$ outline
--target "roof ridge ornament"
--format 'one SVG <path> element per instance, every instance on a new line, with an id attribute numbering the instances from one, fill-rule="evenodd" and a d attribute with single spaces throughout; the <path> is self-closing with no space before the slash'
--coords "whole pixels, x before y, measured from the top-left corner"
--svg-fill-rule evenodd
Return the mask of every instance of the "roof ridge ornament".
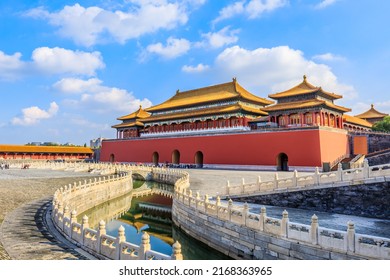
<path id="1" fill-rule="evenodd" d="M 371 109 L 374 109 L 374 104 L 371 104 Z"/>
<path id="2" fill-rule="evenodd" d="M 304 73 L 303 77 L 303 81 L 306 82 L 307 78 L 307 77 Z"/>
<path id="3" fill-rule="evenodd" d="M 235 77 L 232 78 L 234 84 L 235 83 L 237 82 L 237 78 Z"/>

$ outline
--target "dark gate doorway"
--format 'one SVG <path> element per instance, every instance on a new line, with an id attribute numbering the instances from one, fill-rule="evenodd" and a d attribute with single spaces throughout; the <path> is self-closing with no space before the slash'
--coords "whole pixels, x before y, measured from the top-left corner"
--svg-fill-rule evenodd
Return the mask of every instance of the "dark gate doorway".
<path id="1" fill-rule="evenodd" d="M 111 154 L 110 157 L 109 161 L 112 163 L 115 162 L 115 158 L 114 154 Z"/>
<path id="2" fill-rule="evenodd" d="M 152 156 L 152 159 L 153 165 L 158 166 L 159 162 L 159 156 L 158 152 L 154 152 Z"/>
<path id="3" fill-rule="evenodd" d="M 280 171 L 288 171 L 288 158 L 287 154 L 283 153 L 280 153 L 277 158 L 277 170 Z"/>
<path id="4" fill-rule="evenodd" d="M 203 153 L 201 151 L 197 151 L 195 155 L 195 163 L 197 168 L 202 168 L 203 166 Z"/>
<path id="5" fill-rule="evenodd" d="M 175 164 L 180 164 L 180 152 L 178 150 L 174 150 L 172 153 L 172 163 Z"/>

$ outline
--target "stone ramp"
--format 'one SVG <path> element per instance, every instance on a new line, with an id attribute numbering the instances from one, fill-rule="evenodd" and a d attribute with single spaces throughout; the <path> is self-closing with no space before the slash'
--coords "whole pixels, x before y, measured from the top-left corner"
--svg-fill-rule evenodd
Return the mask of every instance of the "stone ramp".
<path id="1" fill-rule="evenodd" d="M 51 202 L 52 196 L 30 202 L 14 210 L 6 216 L 0 229 L 0 240 L 9 256 L 12 260 L 65 260 L 94 259 L 93 257 L 65 239 L 54 227 L 50 219 L 51 207 Z"/>

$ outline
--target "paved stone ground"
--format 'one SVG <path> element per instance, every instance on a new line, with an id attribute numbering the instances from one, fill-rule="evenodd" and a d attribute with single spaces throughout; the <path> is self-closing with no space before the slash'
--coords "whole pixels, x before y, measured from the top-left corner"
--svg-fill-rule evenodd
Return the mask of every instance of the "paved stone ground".
<path id="1" fill-rule="evenodd" d="M 87 173 L 79 173 L 60 171 L 39 170 L 33 169 L 11 169 L 7 170 L 0 170 L 0 224 L 2 224 L 0 232 L 0 259 L 16 259 L 20 257 L 23 259 L 49 259 L 54 250 L 50 251 L 46 250 L 47 256 L 37 256 L 34 252 L 34 247 L 50 241 L 40 230 L 44 231 L 43 228 L 39 229 L 35 217 L 44 203 L 48 201 L 48 197 L 52 196 L 58 187 L 78 181 L 86 179 L 94 175 Z M 11 235 L 18 236 L 21 230 L 20 236 L 26 238 L 23 245 L 31 246 L 31 248 L 25 247 L 15 247 L 10 241 Z M 57 254 L 58 259 L 68 259 L 73 257 L 67 254 Z M 53 247 L 59 252 L 64 251 L 62 247 L 57 244 L 52 243 Z M 11 221 L 13 226 L 17 226 L 14 233 L 10 229 Z M 4 239 L 4 245 L 8 246 L 6 251 L 2 243 Z M 27 250 L 25 254 L 16 251 Z M 45 201 L 38 201 L 46 197 Z M 9 249 L 12 253 L 8 254 Z"/>
<path id="2" fill-rule="evenodd" d="M 262 182 L 274 180 L 275 174 L 277 172 L 279 179 L 288 178 L 293 177 L 293 172 L 282 172 L 260 171 L 231 170 L 224 170 L 202 169 L 185 169 L 190 175 L 190 188 L 194 191 L 198 191 L 202 195 L 206 194 L 210 195 L 214 195 L 221 194 L 225 193 L 227 180 L 229 180 L 231 186 L 236 185 L 240 185 L 243 177 L 246 183 L 255 183 L 260 175 Z M 304 176 L 302 175 L 313 174 L 306 172 L 300 172 L 297 176 Z"/>

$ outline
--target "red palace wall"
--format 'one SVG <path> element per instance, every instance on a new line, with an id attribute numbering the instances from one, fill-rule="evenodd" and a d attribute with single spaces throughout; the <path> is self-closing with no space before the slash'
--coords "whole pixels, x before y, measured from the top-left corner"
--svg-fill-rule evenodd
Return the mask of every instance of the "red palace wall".
<path id="1" fill-rule="evenodd" d="M 302 130 L 290 130 L 270 132 L 257 132 L 234 134 L 202 136 L 190 136 L 171 138 L 115 140 L 103 141 L 100 160 L 109 161 L 112 153 L 116 162 L 128 162 L 151 163 L 154 151 L 159 154 L 159 163 L 172 162 L 172 152 L 177 149 L 180 153 L 180 163 L 189 164 L 195 163 L 195 154 L 200 150 L 203 154 L 203 164 L 255 165 L 261 165 L 276 166 L 278 155 L 284 152 L 288 157 L 288 166 L 322 167 L 322 162 L 331 162 L 348 152 L 348 138 L 346 132 L 342 130 L 330 130 L 318 128 Z"/>

